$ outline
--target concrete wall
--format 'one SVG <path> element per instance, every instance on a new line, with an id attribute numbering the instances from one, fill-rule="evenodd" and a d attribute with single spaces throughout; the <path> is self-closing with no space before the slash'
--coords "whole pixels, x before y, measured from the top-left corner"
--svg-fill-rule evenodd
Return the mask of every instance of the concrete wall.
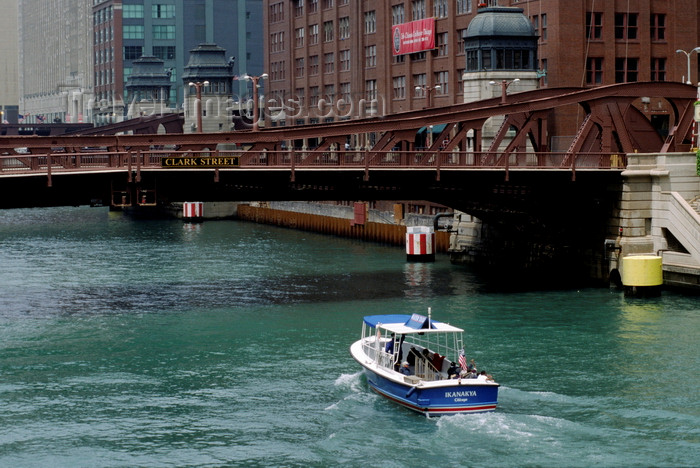
<path id="1" fill-rule="evenodd" d="M 617 220 L 620 231 L 615 243 L 619 250 L 611 260 L 611 271 L 622 268 L 620 260 L 626 256 L 644 254 L 661 255 L 663 259 L 664 283 L 682 286 L 697 286 L 700 282 L 700 215 L 697 211 L 697 201 L 700 196 L 700 178 L 697 173 L 697 157 L 695 153 L 673 153 L 669 154 L 629 154 L 627 170 L 622 173 L 624 179 Z"/>

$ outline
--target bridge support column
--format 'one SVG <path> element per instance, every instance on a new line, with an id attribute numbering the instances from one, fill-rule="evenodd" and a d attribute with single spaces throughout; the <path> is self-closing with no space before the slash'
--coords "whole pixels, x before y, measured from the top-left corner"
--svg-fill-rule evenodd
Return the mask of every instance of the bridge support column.
<path id="1" fill-rule="evenodd" d="M 624 275 L 624 258 L 629 256 L 650 255 L 661 255 L 665 284 L 679 286 L 700 286 L 700 246 L 696 243 L 700 235 L 700 216 L 692 203 L 700 197 L 700 181 L 696 166 L 697 157 L 694 153 L 646 154 L 631 153 L 627 155 L 628 161 L 627 170 L 623 171 L 623 183 L 618 218 L 612 222 L 617 224 L 618 233 L 615 249 L 616 253 L 611 255 L 609 269 L 611 278 Z"/>

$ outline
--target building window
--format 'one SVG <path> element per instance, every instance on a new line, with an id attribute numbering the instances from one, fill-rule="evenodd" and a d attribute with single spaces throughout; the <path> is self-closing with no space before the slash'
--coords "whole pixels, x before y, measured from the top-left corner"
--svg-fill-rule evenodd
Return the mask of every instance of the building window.
<path id="1" fill-rule="evenodd" d="M 638 81 L 638 65 L 639 59 L 635 58 L 616 58 L 615 65 L 616 70 L 615 73 L 615 77 L 616 83 L 634 82 Z"/>
<path id="2" fill-rule="evenodd" d="M 316 13 L 318 10 L 318 0 L 309 0 L 309 13 Z"/>
<path id="3" fill-rule="evenodd" d="M 296 104 L 300 107 L 304 107 L 305 105 L 305 89 L 303 88 L 298 88 L 295 90 L 295 94 Z"/>
<path id="4" fill-rule="evenodd" d="M 365 68 L 371 68 L 376 67 L 376 45 L 371 45 L 373 46 L 369 46 L 365 47 Z"/>
<path id="5" fill-rule="evenodd" d="M 586 84 L 593 85 L 599 85 L 603 83 L 603 58 L 588 58 L 586 65 Z"/>
<path id="6" fill-rule="evenodd" d="M 478 59 L 478 50 L 470 50 L 466 52 L 466 66 L 467 70 L 471 71 L 475 71 L 480 69 Z"/>
<path id="7" fill-rule="evenodd" d="M 542 14 L 541 17 L 541 37 L 542 41 L 546 41 L 548 37 L 548 35 L 547 14 Z"/>
<path id="8" fill-rule="evenodd" d="M 448 32 L 443 32 L 441 33 L 437 33 L 437 40 L 436 40 L 438 52 L 438 56 L 448 56 Z"/>
<path id="9" fill-rule="evenodd" d="M 471 11 L 471 0 L 456 0 L 456 13 L 459 14 L 463 14 L 470 13 Z"/>
<path id="10" fill-rule="evenodd" d="M 144 39 L 144 25 L 123 25 L 123 39 Z"/>
<path id="11" fill-rule="evenodd" d="M 424 97 L 425 95 L 426 74 L 414 74 L 412 78 L 415 92 L 414 97 Z"/>
<path id="12" fill-rule="evenodd" d="M 411 4 L 412 10 L 412 21 L 423 19 L 426 17 L 426 13 L 425 0 L 413 0 Z"/>
<path id="13" fill-rule="evenodd" d="M 637 39 L 637 33 L 638 27 L 637 23 L 638 19 L 638 14 L 634 13 L 629 14 L 625 13 L 615 13 L 615 39 L 620 40 L 633 40 Z"/>
<path id="14" fill-rule="evenodd" d="M 351 101 L 351 85 L 349 82 L 345 82 L 340 84 L 340 98 L 346 103 L 350 103 Z"/>
<path id="15" fill-rule="evenodd" d="M 309 105 L 313 107 L 318 105 L 319 95 L 319 87 L 317 86 L 311 86 L 309 89 Z"/>
<path id="16" fill-rule="evenodd" d="M 369 34 L 376 33 L 376 12 L 374 11 L 364 12 L 364 22 L 365 34 Z"/>
<path id="17" fill-rule="evenodd" d="M 159 19 L 167 19 L 175 17 L 175 5 L 167 4 L 153 4 L 152 7 L 152 18 Z"/>
<path id="18" fill-rule="evenodd" d="M 303 28 L 299 28 L 295 29 L 295 47 L 300 48 L 304 46 L 304 38 L 305 28 L 301 27 Z"/>
<path id="19" fill-rule="evenodd" d="M 335 69 L 334 64 L 335 66 L 335 57 L 333 52 L 329 53 L 324 54 L 324 73 L 334 73 Z"/>
<path id="20" fill-rule="evenodd" d="M 399 4 L 401 5 L 396 5 L 392 6 L 392 26 L 395 25 L 401 24 L 405 22 L 405 13 L 404 4 Z"/>
<path id="21" fill-rule="evenodd" d="M 153 25 L 153 39 L 158 40 L 171 40 L 175 39 L 175 25 Z"/>
<path id="22" fill-rule="evenodd" d="M 651 27 L 650 30 L 651 40 L 655 42 L 661 42 L 665 41 L 665 22 L 666 14 L 652 14 L 650 18 Z"/>
<path id="23" fill-rule="evenodd" d="M 324 42 L 332 42 L 334 39 L 334 30 L 333 21 L 331 20 L 332 21 L 327 21 L 323 23 L 324 35 Z"/>
<path id="24" fill-rule="evenodd" d="M 350 69 L 350 50 L 346 49 L 347 50 L 343 50 L 339 51 L 339 55 L 340 71 L 349 71 Z"/>
<path id="25" fill-rule="evenodd" d="M 393 77 L 393 95 L 394 99 L 405 99 L 406 95 L 405 93 L 406 87 L 406 77 L 404 76 Z"/>
<path id="26" fill-rule="evenodd" d="M 464 77 L 465 69 L 458 69 L 456 72 L 456 94 L 463 94 L 464 82 Z"/>
<path id="27" fill-rule="evenodd" d="M 436 94 L 443 95 L 449 94 L 449 71 L 441 71 L 434 74 L 434 80 L 435 84 L 440 86 L 440 88 L 435 90 Z"/>
<path id="28" fill-rule="evenodd" d="M 343 17 L 338 20 L 339 36 L 339 40 L 344 40 L 349 39 L 350 35 L 350 22 L 349 17 Z"/>
<path id="29" fill-rule="evenodd" d="M 122 17 L 125 18 L 140 18 L 140 19 L 144 18 L 144 7 L 142 3 L 141 5 L 135 4 L 122 5 Z"/>
<path id="30" fill-rule="evenodd" d="M 666 58 L 651 58 L 651 81 L 666 81 Z"/>
<path id="31" fill-rule="evenodd" d="M 319 57 L 318 55 L 314 55 L 309 57 L 309 75 L 318 75 L 319 71 Z"/>
<path id="32" fill-rule="evenodd" d="M 279 32 L 270 34 L 270 53 L 280 52 L 285 50 L 284 43 L 284 30 Z"/>
<path id="33" fill-rule="evenodd" d="M 335 100 L 335 85 L 331 84 L 329 84 L 324 86 L 324 99 L 325 99 L 327 103 L 333 103 Z"/>
<path id="34" fill-rule="evenodd" d="M 139 58 L 143 55 L 143 46 L 124 46 L 124 60 L 135 60 Z"/>
<path id="35" fill-rule="evenodd" d="M 334 5 L 334 1 L 332 0 L 323 0 L 323 9 L 328 10 L 328 9 L 332 9 Z"/>
<path id="36" fill-rule="evenodd" d="M 295 77 L 300 78 L 304 76 L 305 68 L 305 59 L 306 58 L 303 57 L 295 59 Z"/>
<path id="37" fill-rule="evenodd" d="M 294 0 L 294 3 L 293 1 L 295 16 L 298 17 L 303 16 L 304 2 L 304 0 Z"/>
<path id="38" fill-rule="evenodd" d="M 367 80 L 365 83 L 365 91 L 366 99 L 370 101 L 376 100 L 377 98 L 377 84 L 376 80 Z"/>
<path id="39" fill-rule="evenodd" d="M 603 13 L 599 12 L 586 12 L 586 35 L 587 39 L 599 40 L 602 39 L 603 19 Z"/>
<path id="40" fill-rule="evenodd" d="M 162 60 L 174 60 L 176 55 L 176 46 L 153 46 L 153 55 Z"/>
<path id="41" fill-rule="evenodd" d="M 465 40 L 467 32 L 467 31 L 466 27 L 465 29 L 459 29 L 456 31 L 457 37 L 457 46 L 456 55 L 464 55 L 465 53 Z"/>
<path id="42" fill-rule="evenodd" d="M 438 18 L 443 18 L 447 17 L 448 13 L 448 0 L 433 0 L 434 12 L 434 16 Z"/>
<path id="43" fill-rule="evenodd" d="M 309 44 L 312 45 L 318 44 L 319 38 L 319 28 L 318 24 L 314 24 L 309 26 Z"/>
<path id="44" fill-rule="evenodd" d="M 284 20 L 284 2 L 280 2 L 269 5 L 269 22 L 272 23 L 280 22 Z"/>

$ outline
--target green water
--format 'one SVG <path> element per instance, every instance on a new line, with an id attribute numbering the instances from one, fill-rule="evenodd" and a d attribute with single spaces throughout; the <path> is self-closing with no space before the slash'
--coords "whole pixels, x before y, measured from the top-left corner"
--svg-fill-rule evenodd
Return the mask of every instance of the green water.
<path id="1" fill-rule="evenodd" d="M 407 264 L 402 249 L 234 221 L 221 221 L 192 225 L 176 221 L 133 221 L 100 208 L 56 208 L 0 211 L 0 467 L 143 466 L 489 466 L 700 466 L 700 351 L 700 299 L 671 293 L 649 300 L 630 299 L 611 289 L 507 292 L 441 257 L 433 264 Z M 501 383 L 499 407 L 495 413 L 425 419 L 372 394 L 347 348 L 358 337 L 363 314 L 424 312 L 431 306 L 435 317 L 468 329 L 467 354 Z"/>

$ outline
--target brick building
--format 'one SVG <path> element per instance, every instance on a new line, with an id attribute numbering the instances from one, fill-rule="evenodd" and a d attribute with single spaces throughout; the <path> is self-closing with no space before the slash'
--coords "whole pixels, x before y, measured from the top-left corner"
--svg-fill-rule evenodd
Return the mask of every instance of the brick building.
<path id="1" fill-rule="evenodd" d="M 380 2 L 367 0 L 266 0 L 264 4 L 265 44 L 265 70 L 270 76 L 266 93 L 269 125 L 311 124 L 441 106 L 464 102 L 465 35 L 471 21 L 484 7 L 519 7 L 532 23 L 538 36 L 537 64 L 540 87 L 590 87 L 623 82 L 646 81 L 688 81 L 688 68 L 692 83 L 698 82 L 698 56 L 691 52 L 688 56 L 676 50 L 691 51 L 700 44 L 700 6 L 696 0 L 581 0 L 389 0 Z M 429 49 L 397 54 L 393 50 L 392 27 L 431 18 L 434 42 Z M 549 129 L 552 150 L 566 149 L 581 116 L 576 108 L 554 118 Z M 649 102 L 643 107 L 651 120 L 657 119 L 660 132 L 665 124 L 663 103 Z M 498 96 L 501 90 L 493 86 L 492 95 L 483 98 Z"/>

